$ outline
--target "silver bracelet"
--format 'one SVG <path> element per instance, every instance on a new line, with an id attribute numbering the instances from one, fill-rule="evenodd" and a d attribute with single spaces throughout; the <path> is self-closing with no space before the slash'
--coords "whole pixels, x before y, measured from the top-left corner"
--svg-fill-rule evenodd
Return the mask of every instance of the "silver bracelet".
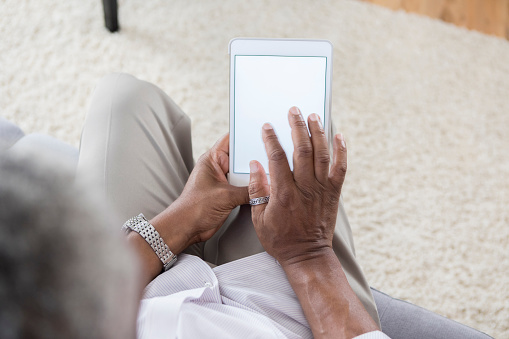
<path id="1" fill-rule="evenodd" d="M 177 256 L 173 253 L 171 251 L 157 231 L 149 222 L 141 212 L 139 215 L 128 220 L 122 227 L 122 231 L 128 234 L 132 231 L 134 231 L 141 235 L 154 251 L 161 261 L 163 263 L 164 271 L 166 271 L 177 261 Z"/>

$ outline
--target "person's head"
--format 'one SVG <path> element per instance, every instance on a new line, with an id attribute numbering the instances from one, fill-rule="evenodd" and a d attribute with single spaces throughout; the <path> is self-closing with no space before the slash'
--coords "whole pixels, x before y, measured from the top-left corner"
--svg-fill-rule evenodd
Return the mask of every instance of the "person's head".
<path id="1" fill-rule="evenodd" d="M 119 230 L 121 225 L 107 210 L 101 199 L 83 185 L 77 185 L 68 171 L 62 170 L 60 162 L 32 156 L 18 157 L 0 154 L 0 338 L 134 338 L 138 298 L 135 277 L 136 265 L 135 258 L 125 245 Z"/>

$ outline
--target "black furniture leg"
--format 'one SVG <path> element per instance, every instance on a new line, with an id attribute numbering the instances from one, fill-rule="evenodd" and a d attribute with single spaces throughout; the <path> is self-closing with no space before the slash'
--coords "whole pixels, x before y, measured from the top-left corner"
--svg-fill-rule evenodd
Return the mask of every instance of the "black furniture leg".
<path id="1" fill-rule="evenodd" d="M 117 2 L 117 0 L 102 0 L 104 12 L 105 21 L 105 25 L 108 29 L 110 32 L 114 32 L 118 31 L 119 27 L 118 23 Z"/>

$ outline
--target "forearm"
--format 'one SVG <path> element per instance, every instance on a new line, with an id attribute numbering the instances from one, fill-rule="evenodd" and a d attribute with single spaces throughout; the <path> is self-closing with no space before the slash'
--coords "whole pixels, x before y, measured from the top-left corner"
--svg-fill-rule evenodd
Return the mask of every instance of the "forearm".
<path id="1" fill-rule="evenodd" d="M 291 262 L 281 264 L 300 302 L 315 338 L 351 338 L 372 331 L 379 330 L 351 288 L 341 267 L 340 263 L 332 249 L 327 249 L 311 257 L 297 258 Z"/>
<path id="2" fill-rule="evenodd" d="M 228 172 L 228 165 L 229 137 L 225 135 L 206 153 L 199 159 L 178 199 L 162 212 L 150 221 L 169 248 L 174 254 L 178 254 L 191 245 L 210 239 L 224 222 L 234 207 L 249 202 L 249 195 L 246 187 L 238 187 L 229 185 L 226 176 Z M 129 242 L 136 251 L 142 263 L 142 279 L 145 286 L 158 275 L 162 272 L 163 267 L 162 263 L 152 249 L 139 234 L 132 231 L 128 238 Z"/>

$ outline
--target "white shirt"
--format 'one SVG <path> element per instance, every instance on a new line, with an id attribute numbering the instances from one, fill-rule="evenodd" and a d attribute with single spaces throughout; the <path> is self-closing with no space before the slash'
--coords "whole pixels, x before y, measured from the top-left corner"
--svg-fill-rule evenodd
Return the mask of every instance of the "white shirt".
<path id="1" fill-rule="evenodd" d="M 175 265 L 168 271 L 160 275 L 146 287 L 144 296 L 141 302 L 137 324 L 137 335 L 139 339 L 180 338 L 299 338 L 313 338 L 312 333 L 299 302 L 283 270 L 273 257 L 264 252 L 212 268 L 200 258 L 191 255 L 181 254 Z M 388 338 L 384 333 L 377 331 L 357 337 L 359 339 L 379 339 Z"/>

